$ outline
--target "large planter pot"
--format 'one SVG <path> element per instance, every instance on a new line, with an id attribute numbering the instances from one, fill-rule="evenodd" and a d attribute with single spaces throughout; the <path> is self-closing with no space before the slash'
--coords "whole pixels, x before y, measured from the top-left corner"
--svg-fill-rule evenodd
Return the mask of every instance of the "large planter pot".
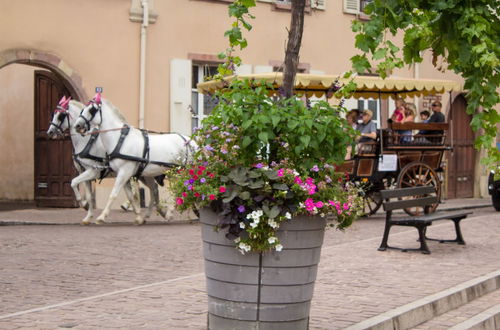
<path id="1" fill-rule="evenodd" d="M 215 231 L 219 216 L 208 208 L 200 211 L 208 300 L 208 329 L 260 329 L 307 329 L 309 322 L 310 303 L 313 296 L 314 287 L 324 234 L 325 221 L 322 217 L 299 216 L 281 225 L 277 235 L 285 248 L 280 252 L 250 253 L 243 255 L 235 248 L 234 242 L 225 238 L 226 230 Z"/>

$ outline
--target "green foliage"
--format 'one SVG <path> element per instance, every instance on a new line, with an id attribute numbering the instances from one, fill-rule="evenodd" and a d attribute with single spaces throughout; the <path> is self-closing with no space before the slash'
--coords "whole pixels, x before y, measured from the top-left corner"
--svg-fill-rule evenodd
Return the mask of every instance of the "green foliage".
<path id="1" fill-rule="evenodd" d="M 241 50 L 247 47 L 247 40 L 243 37 L 242 28 L 248 31 L 252 30 L 252 26 L 249 24 L 248 19 L 252 19 L 255 17 L 249 13 L 249 9 L 256 6 L 255 0 L 234 0 L 228 7 L 228 13 L 230 17 L 234 17 L 235 21 L 232 23 L 231 28 L 225 32 L 224 36 L 228 38 L 229 42 L 229 48 L 227 48 L 225 52 L 218 55 L 219 59 L 224 60 L 224 63 L 220 64 L 218 68 L 218 75 L 214 78 L 221 78 L 225 76 L 233 74 L 236 67 L 238 67 L 241 63 L 241 57 L 233 55 L 237 47 Z"/>
<path id="2" fill-rule="evenodd" d="M 464 77 L 468 103 L 467 112 L 474 115 L 472 126 L 474 130 L 482 129 L 484 133 L 476 141 L 476 148 L 486 148 L 488 157 L 482 161 L 491 167 L 496 163 L 500 163 L 500 154 L 493 144 L 497 133 L 496 126 L 500 121 L 500 117 L 494 108 L 499 102 L 498 88 L 500 80 L 499 75 L 500 62 L 499 58 L 500 48 L 500 17 L 498 1 L 494 0 L 471 1 L 467 0 L 375 0 L 367 6 L 365 11 L 371 17 L 367 22 L 353 21 L 352 30 L 357 33 L 355 45 L 362 53 L 351 58 L 353 69 L 357 72 L 370 72 L 373 66 L 382 77 L 386 77 L 395 68 L 400 68 L 405 64 L 422 62 L 422 51 L 431 50 L 433 57 L 433 62 L 437 67 L 439 58 L 449 69 Z M 402 50 L 386 38 L 386 34 L 396 35 L 397 31 L 404 31 Z"/>
<path id="3" fill-rule="evenodd" d="M 362 213 L 362 193 L 356 186 L 341 180 L 333 165 L 344 161 L 347 148 L 354 140 L 356 132 L 340 114 L 346 109 L 331 106 L 326 102 L 319 102 L 309 107 L 295 97 L 287 99 L 270 96 L 271 86 L 261 82 L 234 80 L 229 87 L 217 93 L 218 104 L 192 137 L 200 149 L 195 155 L 195 162 L 189 169 L 174 169 L 168 172 L 170 187 L 176 199 L 177 209 L 182 210 L 209 206 L 217 211 L 221 217 L 220 228 L 227 228 L 229 237 L 235 240 L 240 251 L 265 251 L 271 249 L 280 249 L 280 243 L 275 235 L 280 223 L 298 214 L 336 214 L 337 228 L 345 228 Z"/>

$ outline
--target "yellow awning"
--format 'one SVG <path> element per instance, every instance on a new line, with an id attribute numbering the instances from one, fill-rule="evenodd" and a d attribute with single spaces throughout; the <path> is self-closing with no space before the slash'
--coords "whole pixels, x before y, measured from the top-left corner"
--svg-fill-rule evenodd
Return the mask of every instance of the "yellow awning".
<path id="1" fill-rule="evenodd" d="M 369 76 L 357 76 L 353 79 L 357 84 L 357 90 L 353 96 L 357 98 L 361 97 L 368 98 L 385 98 L 396 95 L 402 97 L 424 96 L 431 94 L 441 94 L 445 92 L 455 91 L 458 92 L 462 90 L 462 84 L 458 82 L 450 80 L 418 79 L 394 77 L 383 79 L 379 77 Z M 322 97 L 325 93 L 337 79 L 342 83 L 348 82 L 348 79 L 338 78 L 341 76 L 329 75 L 296 74 L 295 85 L 296 94 L 301 95 Z M 259 74 L 237 75 L 227 77 L 222 80 L 215 80 L 199 83 L 197 86 L 199 92 L 205 94 L 210 94 L 227 86 L 227 83 L 235 79 L 248 79 L 257 82 L 264 80 L 268 83 L 272 83 L 276 90 L 283 83 L 283 77 L 282 73 L 273 72 Z"/>

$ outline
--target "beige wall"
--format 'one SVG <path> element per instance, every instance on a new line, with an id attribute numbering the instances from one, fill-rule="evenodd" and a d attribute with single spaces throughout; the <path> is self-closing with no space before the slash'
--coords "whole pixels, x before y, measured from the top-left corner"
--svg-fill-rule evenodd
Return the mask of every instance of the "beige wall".
<path id="1" fill-rule="evenodd" d="M 130 21 L 131 0 L 91 0 L 79 1 L 57 0 L 0 0 L 0 31 L 4 31 L 0 39 L 0 74 L 5 75 L 10 66 L 1 68 L 7 62 L 15 60 L 2 58 L 2 52 L 12 49 L 26 49 L 54 55 L 65 63 L 51 63 L 68 76 L 74 86 L 83 90 L 85 95 L 92 96 L 97 85 L 104 88 L 104 96 L 112 101 L 125 115 L 130 123 L 137 126 L 139 114 L 140 30 L 141 24 Z M 175 59 L 183 60 L 188 64 L 189 54 L 215 55 L 227 48 L 227 41 L 223 35 L 230 26 L 226 2 L 195 0 L 153 0 L 153 10 L 158 16 L 157 20 L 147 28 L 147 55 L 145 117 L 144 128 L 159 131 L 177 130 L 176 113 L 170 116 L 171 106 L 179 113 L 186 115 L 189 97 L 181 98 L 176 104 L 171 90 L 177 88 L 171 82 L 172 64 Z M 309 64 L 311 70 L 333 75 L 350 69 L 349 59 L 355 52 L 353 34 L 350 29 L 350 22 L 355 16 L 343 13 L 342 1 L 327 0 L 325 10 L 315 10 L 306 16 L 300 62 Z M 254 30 L 244 33 L 248 40 L 248 47 L 240 56 L 253 72 L 262 66 L 269 66 L 271 61 L 283 61 L 290 15 L 288 11 L 275 11 L 271 3 L 259 2 L 256 8 L 251 11 L 257 19 L 251 21 Z M 412 68 L 396 71 L 398 76 L 429 78 L 458 78 L 450 73 L 442 74 L 432 67 L 427 54 L 426 61 L 419 66 L 418 73 Z M 23 188 L 22 199 L 32 196 L 32 181 L 23 176 L 30 186 Z M 33 127 L 32 109 L 21 116 L 29 127 Z M 7 103 L 14 103 L 13 97 L 0 90 L 2 99 L 8 97 Z M 32 81 L 22 84 L 32 94 Z M 3 182 L 7 179 L 0 171 L 0 178 Z M 25 153 L 33 159 L 33 150 Z M 0 141 L 8 133 L 0 133 Z M 24 143 L 19 150 L 27 150 Z M 34 171 L 26 169 L 32 177 Z M 191 78 L 186 76 L 187 85 Z M 37 60 L 43 60 L 43 54 Z"/>
<path id="2" fill-rule="evenodd" d="M 34 75 L 34 68 L 26 65 L 14 64 L 5 67 L 0 70 L 0 148 L 1 152 L 0 163 L 0 199 L 19 200 L 32 200 L 34 196 L 34 135 L 33 131 L 34 121 L 34 91 L 33 87 Z"/>

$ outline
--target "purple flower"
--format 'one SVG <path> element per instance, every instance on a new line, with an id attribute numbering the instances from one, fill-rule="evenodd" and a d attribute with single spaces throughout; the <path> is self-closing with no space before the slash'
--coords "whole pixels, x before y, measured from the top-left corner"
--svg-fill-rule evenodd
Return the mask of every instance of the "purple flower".
<path id="1" fill-rule="evenodd" d="M 208 145 L 203 148 L 208 151 L 212 151 L 215 149 L 209 145 Z"/>
<path id="2" fill-rule="evenodd" d="M 193 179 L 189 179 L 188 183 L 189 181 L 189 184 L 192 184 L 196 181 Z"/>
<path id="3" fill-rule="evenodd" d="M 206 181 L 206 179 L 205 178 L 201 178 L 200 181 L 201 183 L 205 183 Z"/>
<path id="4" fill-rule="evenodd" d="M 314 165 L 311 169 L 311 171 L 318 172 L 319 172 L 319 167 L 316 165 Z"/>
<path id="5" fill-rule="evenodd" d="M 246 209 L 245 209 L 244 205 L 241 205 L 238 207 L 238 211 L 241 213 L 245 212 Z"/>
<path id="6" fill-rule="evenodd" d="M 187 186 L 190 184 L 189 180 L 185 180 L 187 181 L 184 181 L 184 185 Z"/>
<path id="7" fill-rule="evenodd" d="M 265 166 L 261 163 L 259 163 L 255 165 L 256 168 L 260 168 L 259 169 L 264 167 Z"/>

